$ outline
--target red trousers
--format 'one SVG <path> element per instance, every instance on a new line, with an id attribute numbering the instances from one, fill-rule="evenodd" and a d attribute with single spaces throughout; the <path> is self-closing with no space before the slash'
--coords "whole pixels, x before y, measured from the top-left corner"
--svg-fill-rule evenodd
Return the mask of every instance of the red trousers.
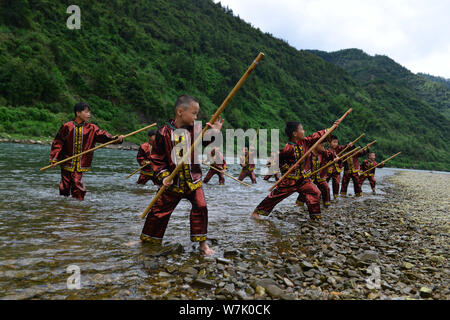
<path id="1" fill-rule="evenodd" d="M 204 179 L 203 180 L 204 183 L 208 183 L 213 176 L 217 174 L 219 177 L 219 184 L 223 185 L 225 181 L 223 173 L 215 170 L 214 169 L 210 169 L 207 173 Z M 219 170 L 221 170 L 220 168 Z"/>
<path id="2" fill-rule="evenodd" d="M 361 175 L 359 178 L 360 189 L 362 190 L 362 185 L 367 177 L 370 183 L 370 187 L 371 185 L 372 190 L 376 190 L 375 189 L 376 182 L 374 176 L 371 176 Z"/>
<path id="3" fill-rule="evenodd" d="M 256 182 L 256 178 L 255 175 L 254 170 L 250 171 L 245 170 L 241 170 L 241 172 L 238 178 L 238 180 L 243 181 L 248 175 L 251 179 L 253 184 L 257 183 Z"/>
<path id="4" fill-rule="evenodd" d="M 274 176 L 276 181 L 278 181 L 280 177 L 279 178 L 279 174 L 278 172 L 272 175 L 269 174 L 265 176 L 264 177 L 263 179 L 267 181 L 273 176 Z"/>
<path id="5" fill-rule="evenodd" d="M 334 198 L 337 198 L 339 193 L 340 177 L 340 172 L 335 171 L 330 175 L 328 176 L 327 181 L 328 183 L 331 178 L 332 182 L 333 194 Z"/>
<path id="6" fill-rule="evenodd" d="M 158 185 L 157 180 L 152 176 L 146 175 L 141 173 L 137 182 L 135 183 L 144 185 L 150 180 L 156 185 Z"/>
<path id="7" fill-rule="evenodd" d="M 318 183 L 317 182 L 313 182 L 318 188 L 320 192 L 323 203 L 325 207 L 331 206 L 330 205 L 330 189 L 328 184 L 327 181 L 323 181 Z M 300 193 L 297 199 L 297 203 L 301 204 L 306 202 L 306 196 L 304 193 Z"/>
<path id="8" fill-rule="evenodd" d="M 284 199 L 296 192 L 302 194 L 307 205 L 310 216 L 320 215 L 320 191 L 310 179 L 303 179 L 299 181 L 286 178 L 259 204 L 255 210 L 256 213 L 263 215 L 269 215 L 275 206 Z"/>
<path id="9" fill-rule="evenodd" d="M 79 200 L 83 200 L 86 193 L 86 189 L 84 184 L 82 181 L 82 177 L 83 173 L 76 171 L 72 172 L 62 169 L 61 170 L 61 180 L 59 185 L 59 189 L 60 195 L 63 195 L 67 197 L 70 195 L 74 198 Z"/>
<path id="10" fill-rule="evenodd" d="M 342 180 L 342 184 L 340 193 L 341 195 L 345 195 L 347 194 L 347 190 L 350 180 L 350 178 L 353 182 L 353 184 L 355 196 L 359 196 L 362 194 L 359 180 L 359 176 L 358 173 L 344 173 Z"/>
<path id="11" fill-rule="evenodd" d="M 156 243 L 161 243 L 171 215 L 180 201 L 183 199 L 187 199 L 191 202 L 192 206 L 190 213 L 190 228 L 191 240 L 196 242 L 206 240 L 207 236 L 207 229 L 208 219 L 206 203 L 202 187 L 201 187 L 193 191 L 187 191 L 184 193 L 177 193 L 166 189 L 153 206 L 150 213 L 147 216 L 141 235 L 141 240 Z"/>

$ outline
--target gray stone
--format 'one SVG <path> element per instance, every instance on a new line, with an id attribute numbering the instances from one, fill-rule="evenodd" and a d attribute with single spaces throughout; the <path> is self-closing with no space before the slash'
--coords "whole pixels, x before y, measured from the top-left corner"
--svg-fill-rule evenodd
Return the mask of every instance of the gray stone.
<path id="1" fill-rule="evenodd" d="M 203 288 L 210 289 L 214 287 L 215 287 L 215 283 L 212 281 L 204 279 L 198 279 L 198 278 L 194 280 L 191 285 L 194 286 Z"/>

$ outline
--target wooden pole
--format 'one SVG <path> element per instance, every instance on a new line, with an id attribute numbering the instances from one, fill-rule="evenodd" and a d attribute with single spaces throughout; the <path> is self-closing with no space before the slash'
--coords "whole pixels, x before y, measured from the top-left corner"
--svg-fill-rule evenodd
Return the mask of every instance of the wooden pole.
<path id="1" fill-rule="evenodd" d="M 336 162 L 337 161 L 330 161 L 324 166 L 309 174 L 308 176 L 312 176 L 313 175 L 330 166 Z M 345 154 L 341 157 L 342 159 L 355 152 L 360 150 L 360 147 L 358 147 L 354 149 Z M 338 161 L 341 159 L 337 160 Z"/>
<path id="2" fill-rule="evenodd" d="M 353 146 L 356 142 L 358 142 L 364 135 L 365 137 L 365 133 L 362 133 L 358 138 L 351 142 Z M 339 156 L 345 152 L 350 146 L 348 146 L 342 150 L 338 155 Z"/>
<path id="3" fill-rule="evenodd" d="M 333 124 L 331 128 L 310 148 L 304 154 L 294 165 L 290 167 L 286 173 L 268 190 L 272 191 L 283 179 L 285 179 L 288 174 L 292 171 L 310 154 L 315 147 L 319 144 L 332 132 L 336 129 L 337 125 Z M 351 108 L 346 111 L 346 113 L 338 120 L 343 121 L 352 110 L 352 108 Z"/>
<path id="4" fill-rule="evenodd" d="M 214 170 L 222 173 L 228 177 L 246 186 L 250 187 L 252 186 L 244 182 L 237 179 L 229 174 L 210 165 L 205 163 L 202 163 L 205 165 Z"/>
<path id="5" fill-rule="evenodd" d="M 210 119 L 209 123 L 213 124 L 219 117 L 229 102 L 247 79 L 251 72 L 253 71 L 264 56 L 264 54 L 260 52 L 244 74 L 222 103 L 221 105 Z M 184 163 L 191 157 L 191 154 L 196 147 L 202 140 L 205 133 L 208 128 L 209 127 L 205 126 L 200 134 L 183 157 L 179 163 L 169 176 L 167 177 L 168 181 L 172 181 L 175 176 L 181 168 Z M 167 187 L 163 184 L 155 196 L 147 207 L 142 214 L 140 218 L 145 218 L 158 198 L 160 197 Z"/>
<path id="6" fill-rule="evenodd" d="M 67 158 L 57 162 L 55 164 L 49 165 L 40 169 L 40 171 L 42 171 L 50 168 L 63 163 L 70 160 L 96 150 L 119 141 L 119 139 L 116 139 L 100 145 Z M 150 128 L 157 125 L 158 124 L 154 123 L 150 125 L 135 131 L 123 136 L 123 139 L 136 134 L 142 131 Z"/>
<path id="7" fill-rule="evenodd" d="M 144 165 L 134 171 L 126 177 L 126 179 L 130 178 L 132 176 L 137 173 L 137 172 L 141 170 L 145 167 L 151 163 L 148 163 Z"/>
<path id="8" fill-rule="evenodd" d="M 395 154 L 392 156 L 377 164 L 377 165 L 362 173 L 359 175 L 363 175 L 368 172 L 382 164 L 383 164 L 388 161 L 397 156 L 400 154 L 401 154 L 401 152 L 397 152 L 399 153 Z"/>

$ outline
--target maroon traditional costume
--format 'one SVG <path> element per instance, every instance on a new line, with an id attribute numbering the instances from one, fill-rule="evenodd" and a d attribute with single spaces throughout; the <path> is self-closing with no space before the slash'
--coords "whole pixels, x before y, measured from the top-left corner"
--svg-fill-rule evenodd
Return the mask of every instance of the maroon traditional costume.
<path id="1" fill-rule="evenodd" d="M 102 143 L 108 142 L 117 138 L 117 136 L 113 136 L 107 132 L 99 129 L 97 125 L 90 123 L 83 123 L 78 125 L 75 121 L 71 121 L 64 124 L 59 130 L 52 144 L 50 154 L 50 162 L 55 163 L 87 150 L 93 148 L 97 142 Z M 69 196 L 69 195 L 82 201 L 86 193 L 86 189 L 82 180 L 82 173 L 89 171 L 93 157 L 93 151 L 78 157 L 61 164 L 61 181 L 59 187 L 60 195 Z"/>
<path id="2" fill-rule="evenodd" d="M 214 155 L 212 155 L 212 160 L 210 154 L 207 155 L 207 161 L 210 162 L 210 166 L 215 168 L 219 170 L 225 170 L 227 169 L 227 165 L 225 160 L 221 152 L 219 151 L 214 151 Z M 205 177 L 203 180 L 204 183 L 208 183 L 211 178 L 215 175 L 217 174 L 219 177 L 219 185 L 223 185 L 225 181 L 224 177 L 224 173 L 210 168 Z"/>
<path id="3" fill-rule="evenodd" d="M 362 184 L 367 177 L 369 181 L 373 192 L 375 192 L 375 187 L 376 183 L 375 178 L 375 172 L 376 168 L 374 167 L 378 164 L 376 161 L 372 161 L 368 159 L 364 160 L 361 166 L 361 172 L 364 172 L 370 169 L 371 170 L 364 174 L 359 176 L 359 179 L 360 189 L 362 189 Z M 384 164 L 382 164 L 377 167 L 380 168 L 384 167 Z"/>
<path id="4" fill-rule="evenodd" d="M 328 167 L 311 176 L 311 179 L 319 189 L 321 193 L 322 200 L 325 207 L 330 206 L 330 189 L 327 181 L 328 175 Z M 316 171 L 321 167 L 326 165 L 330 161 L 334 160 L 334 153 L 329 150 L 325 150 L 325 151 L 316 155 L 315 156 L 312 152 L 308 157 L 311 162 L 312 171 Z M 305 202 L 305 198 L 303 194 L 300 194 L 297 200 L 297 204 L 301 205 Z"/>
<path id="5" fill-rule="evenodd" d="M 161 243 L 168 223 L 171 215 L 181 199 L 187 199 L 191 202 L 192 206 L 190 213 L 190 231 L 191 241 L 197 242 L 206 240 L 208 219 L 206 202 L 202 187 L 202 173 L 197 156 L 197 152 L 191 152 L 191 163 L 184 164 L 175 177 L 171 186 L 166 189 L 153 206 L 146 219 L 140 238 L 144 241 L 155 243 Z M 194 132 L 194 128 L 191 126 L 186 127 L 186 131 L 177 134 L 174 120 L 170 120 L 169 123 L 160 128 L 157 132 L 154 147 L 151 154 L 151 159 L 156 177 L 160 184 L 175 168 L 177 164 L 173 162 L 172 155 L 172 151 L 179 155 L 183 152 L 182 145 L 186 145 L 187 139 L 189 140 L 188 149 L 193 142 Z M 211 142 L 204 142 L 205 146 Z M 189 138 L 185 135 L 189 134 Z"/>
<path id="6" fill-rule="evenodd" d="M 146 161 L 150 162 L 150 164 L 149 164 L 142 169 L 141 169 L 139 178 L 137 182 L 137 184 L 141 184 L 145 185 L 150 179 L 156 186 L 158 183 L 154 176 L 154 171 L 152 167 L 150 158 L 152 150 L 152 146 L 151 143 L 147 142 L 141 145 L 138 151 L 137 156 L 137 161 L 141 167 L 142 166 L 143 166 L 145 161 Z"/>
<path id="7" fill-rule="evenodd" d="M 342 180 L 342 184 L 340 194 L 345 196 L 347 193 L 347 189 L 351 178 L 353 182 L 355 196 L 361 196 L 362 194 L 359 181 L 359 162 L 358 158 L 363 156 L 368 153 L 368 148 L 364 148 L 358 152 L 348 159 L 344 164 L 344 174 Z M 350 150 L 354 149 L 354 145 Z"/>
<path id="8" fill-rule="evenodd" d="M 332 179 L 333 196 L 335 199 L 338 198 L 340 182 L 340 175 L 343 170 L 343 165 L 341 161 L 340 161 L 336 163 L 335 163 L 328 168 L 328 173 L 327 182 L 331 181 Z M 329 148 L 328 150 L 332 152 L 333 152 L 335 157 L 343 150 L 349 145 L 342 145 L 344 146 L 339 146 L 335 149 Z"/>
<path id="9" fill-rule="evenodd" d="M 256 183 L 256 179 L 254 171 L 255 169 L 255 165 L 254 160 L 255 156 L 255 152 L 254 151 L 245 154 L 244 157 L 240 157 L 242 169 L 238 178 L 238 180 L 242 181 L 243 180 L 248 176 L 252 181 L 252 183 Z"/>
<path id="10" fill-rule="evenodd" d="M 321 213 L 320 208 L 320 191 L 312 181 L 306 176 L 310 173 L 311 167 L 310 161 L 304 160 L 299 166 L 301 167 L 295 169 L 273 189 L 269 195 L 259 204 L 255 210 L 256 213 L 267 216 L 279 202 L 296 192 L 303 194 L 311 218 L 319 218 Z M 283 174 L 302 157 L 305 152 L 322 136 L 325 134 L 326 130 L 321 130 L 310 136 L 306 137 L 297 144 L 293 142 L 288 142 L 279 154 L 280 169 Z"/>

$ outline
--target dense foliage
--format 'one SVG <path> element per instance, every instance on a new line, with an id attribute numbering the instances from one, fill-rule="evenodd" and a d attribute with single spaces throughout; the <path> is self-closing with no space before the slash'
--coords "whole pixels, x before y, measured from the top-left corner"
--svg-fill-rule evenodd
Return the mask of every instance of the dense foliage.
<path id="1" fill-rule="evenodd" d="M 342 143 L 354 138 L 362 132 L 367 133 L 364 142 L 378 139 L 375 149 L 379 160 L 401 150 L 404 155 L 395 159 L 391 164 L 406 167 L 449 170 L 449 120 L 440 113 L 433 96 L 411 95 L 396 77 L 408 72 L 405 68 L 389 77 L 371 79 L 371 75 L 379 69 L 361 65 L 361 76 L 315 52 L 294 49 L 285 42 L 259 30 L 233 15 L 232 11 L 208 0 L 111 0 L 94 1 L 80 0 L 76 3 L 81 9 L 81 30 L 71 30 L 66 27 L 68 1 L 57 2 L 48 0 L 10 0 L 1 2 L 0 15 L 0 135 L 11 134 L 40 137 L 53 137 L 62 122 L 72 119 L 72 109 L 75 101 L 84 100 L 91 104 L 95 117 L 93 121 L 112 133 L 127 133 L 145 124 L 155 122 L 162 124 L 173 115 L 173 103 L 179 94 L 187 93 L 199 97 L 201 104 L 200 120 L 207 120 L 235 84 L 258 53 L 262 51 L 266 56 L 225 110 L 226 128 L 278 128 L 283 130 L 286 120 L 300 120 L 308 133 L 328 127 L 349 107 L 355 109 L 337 131 Z M 390 59 L 390 63 L 382 66 L 395 70 L 398 65 Z M 131 140 L 138 142 L 146 139 L 143 134 Z"/>

